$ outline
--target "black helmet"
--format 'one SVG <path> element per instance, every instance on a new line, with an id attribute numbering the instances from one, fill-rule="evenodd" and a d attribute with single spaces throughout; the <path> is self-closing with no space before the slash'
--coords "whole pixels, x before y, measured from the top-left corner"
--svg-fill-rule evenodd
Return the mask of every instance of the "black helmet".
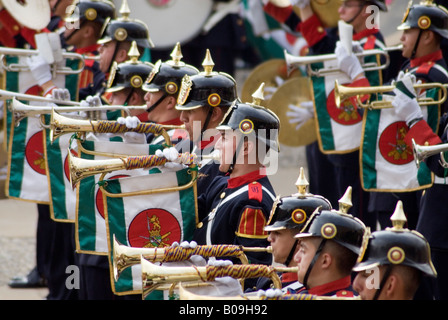
<path id="1" fill-rule="evenodd" d="M 104 25 L 105 22 L 110 19 L 114 19 L 116 15 L 115 12 L 115 6 L 113 2 L 106 0 L 75 0 L 72 5 L 67 8 L 71 9 L 68 13 L 64 20 L 69 23 L 73 23 L 77 22 L 90 21 L 98 22 L 100 25 Z"/>
<path id="2" fill-rule="evenodd" d="M 134 41 L 129 54 L 131 60 L 118 64 L 114 62 L 111 69 L 107 84 L 106 92 L 114 92 L 119 91 L 126 88 L 142 88 L 145 80 L 152 71 L 154 66 L 151 63 L 139 61 L 138 59 L 139 55 L 138 50 Z"/>
<path id="3" fill-rule="evenodd" d="M 126 1 L 123 1 L 123 4 L 120 10 L 121 16 L 120 18 L 108 20 L 103 27 L 103 30 L 101 38 L 98 42 L 100 44 L 106 43 L 115 40 L 119 42 L 126 41 L 135 41 L 139 47 L 148 48 L 155 47 L 149 35 L 149 29 L 147 25 L 142 21 L 137 19 L 133 19 L 129 18 L 130 12 L 129 8 Z"/>
<path id="4" fill-rule="evenodd" d="M 401 224 L 397 224 L 392 228 L 387 228 L 386 230 L 376 231 L 372 233 L 365 248 L 364 247 L 359 257 L 357 265 L 352 269 L 356 272 L 362 271 L 368 269 L 381 265 L 402 265 L 412 267 L 417 269 L 429 276 L 436 277 L 437 273 L 431 261 L 430 248 L 426 239 L 419 233 L 402 227 L 406 219 L 403 212 L 404 220 L 401 220 Z M 402 205 L 400 201 L 394 214 L 401 213 Z"/>
<path id="5" fill-rule="evenodd" d="M 177 96 L 179 93 L 183 77 L 186 75 L 192 76 L 198 74 L 199 70 L 193 66 L 186 64 L 179 60 L 183 57 L 180 52 L 180 45 L 178 42 L 171 55 L 173 59 L 163 62 L 160 60 L 157 61 L 152 71 L 147 78 L 143 88 L 145 91 L 152 92 L 163 91 L 169 94 Z"/>
<path id="6" fill-rule="evenodd" d="M 317 208 L 328 211 L 332 209 L 331 203 L 325 198 L 321 196 L 308 193 L 306 193 L 306 187 L 308 183 L 303 179 L 303 168 L 301 168 L 300 176 L 296 185 L 298 186 L 299 192 L 295 194 L 285 197 L 277 197 L 273 205 L 267 225 L 265 226 L 264 230 L 269 232 L 272 231 L 288 229 L 296 229 L 298 233 Z"/>
<path id="7" fill-rule="evenodd" d="M 366 0 L 367 3 L 378 6 L 378 8 L 382 11 L 387 12 L 387 7 L 385 3 L 385 0 Z"/>
<path id="8" fill-rule="evenodd" d="M 426 2 L 417 5 L 413 5 L 408 7 L 403 19 L 402 23 L 396 28 L 399 30 L 404 30 L 412 28 L 418 28 L 422 30 L 429 30 L 433 31 L 437 33 L 444 38 L 448 38 L 448 13 L 447 9 L 442 6 L 434 4 L 430 2 Z"/>
<path id="9" fill-rule="evenodd" d="M 279 147 L 278 136 L 280 128 L 280 121 L 277 115 L 269 109 L 262 106 L 255 99 L 253 103 L 242 103 L 238 102 L 231 107 L 220 124 L 217 126 L 216 130 L 234 130 L 244 135 L 255 134 L 257 139 L 263 142 L 266 146 L 275 150 L 279 151 Z M 263 92 L 264 82 L 257 91 L 258 92 Z M 255 98 L 257 93 L 254 93 Z"/>
<path id="10" fill-rule="evenodd" d="M 357 218 L 349 214 L 334 210 L 316 210 L 300 233 L 296 235 L 296 238 L 313 237 L 318 237 L 329 240 L 332 240 L 348 249 L 356 254 L 360 253 L 366 229 L 366 228 L 363 222 Z"/>
<path id="11" fill-rule="evenodd" d="M 236 80 L 228 74 L 223 72 L 216 72 L 212 70 L 214 65 L 211 59 L 209 50 L 207 49 L 206 57 L 203 63 L 204 71 L 192 76 L 185 75 L 182 81 L 181 88 L 177 101 L 176 110 L 190 110 L 205 106 L 218 107 L 229 107 L 235 103 L 238 99 Z"/>

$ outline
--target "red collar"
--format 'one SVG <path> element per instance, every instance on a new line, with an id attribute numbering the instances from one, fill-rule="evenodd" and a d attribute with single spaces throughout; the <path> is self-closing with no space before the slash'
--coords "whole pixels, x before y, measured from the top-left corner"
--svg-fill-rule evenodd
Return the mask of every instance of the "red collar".
<path id="1" fill-rule="evenodd" d="M 197 143 L 200 150 L 204 150 L 205 148 L 209 148 L 214 146 L 218 140 L 220 138 L 221 134 L 217 134 L 213 136 L 208 140 L 202 140 Z"/>
<path id="2" fill-rule="evenodd" d="M 267 175 L 260 175 L 260 170 L 256 170 L 256 171 L 251 172 L 244 175 L 228 179 L 228 188 L 235 188 L 252 182 L 260 179 L 266 176 Z"/>
<path id="3" fill-rule="evenodd" d="M 335 281 L 334 281 L 315 287 L 314 287 L 309 290 L 309 294 L 311 294 L 321 296 L 331 292 L 341 290 L 346 288 L 350 286 L 351 284 L 351 278 L 352 277 L 348 276 Z"/>
<path id="4" fill-rule="evenodd" d="M 353 35 L 353 40 L 358 41 L 371 35 L 377 34 L 379 31 L 379 29 L 375 28 L 367 28 L 363 30 L 362 31 L 357 33 Z"/>
<path id="5" fill-rule="evenodd" d="M 181 118 L 176 118 L 163 122 L 162 122 L 159 124 L 166 125 L 181 125 L 184 123 L 179 119 Z"/>
<path id="6" fill-rule="evenodd" d="M 99 50 L 100 45 L 98 44 L 95 44 L 81 48 L 77 48 L 75 51 L 80 54 L 92 53 Z"/>
<path id="7" fill-rule="evenodd" d="M 291 282 L 298 281 L 298 276 L 297 272 L 289 272 L 287 273 L 283 273 L 282 276 L 281 280 L 283 283 L 287 282 Z"/>
<path id="8" fill-rule="evenodd" d="M 434 62 L 442 59 L 443 57 L 442 52 L 443 51 L 440 50 L 436 51 L 427 55 L 417 58 L 411 60 L 410 63 L 411 68 L 417 67 L 427 62 Z"/>

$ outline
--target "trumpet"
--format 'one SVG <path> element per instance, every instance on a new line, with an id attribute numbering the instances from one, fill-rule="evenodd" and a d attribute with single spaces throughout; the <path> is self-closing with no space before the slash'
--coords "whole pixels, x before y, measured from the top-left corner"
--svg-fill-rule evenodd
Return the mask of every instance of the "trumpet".
<path id="1" fill-rule="evenodd" d="M 414 160 L 418 169 L 420 167 L 420 163 L 429 157 L 440 153 L 440 157 L 439 164 L 444 168 L 448 168 L 448 163 L 444 156 L 444 152 L 448 151 L 448 143 L 440 144 L 436 145 L 426 146 L 418 145 L 413 138 L 412 140 Z"/>
<path id="2" fill-rule="evenodd" d="M 362 97 L 366 95 L 391 92 L 395 89 L 395 85 L 390 85 L 366 87 L 350 87 L 338 84 L 338 80 L 335 80 L 334 93 L 336 106 L 340 107 L 342 101 L 351 97 L 356 97 L 357 104 L 361 107 L 369 109 L 373 109 L 392 108 L 392 101 L 387 100 L 383 100 L 368 102 L 366 103 L 362 102 Z M 421 89 L 431 89 L 436 88 L 440 89 L 442 93 L 441 97 L 437 100 L 431 99 L 433 98 L 418 97 L 417 100 L 420 106 L 426 106 L 444 103 L 447 97 L 447 85 L 433 82 L 434 83 L 428 83 L 414 84 L 414 89 L 418 90 Z"/>
<path id="3" fill-rule="evenodd" d="M 0 99 L 15 99 L 27 101 L 33 101 L 47 103 L 51 103 L 65 105 L 74 106 L 78 106 L 81 104 L 78 102 L 67 100 L 60 100 L 34 95 L 14 92 L 0 89 Z"/>
<path id="4" fill-rule="evenodd" d="M 297 56 L 289 54 L 285 49 L 284 54 L 287 67 L 288 70 L 290 70 L 297 66 L 307 66 L 308 75 L 316 76 L 320 77 L 321 76 L 342 72 L 339 68 L 335 67 L 331 67 L 323 68 L 316 70 L 311 69 L 311 65 L 315 63 L 319 63 L 327 61 L 337 61 L 337 57 L 335 53 L 329 54 L 305 56 Z M 396 50 L 401 50 L 402 46 L 399 46 L 386 48 L 384 49 L 374 49 L 366 50 L 362 52 L 354 54 L 360 59 L 369 56 L 377 55 L 384 56 L 386 60 L 384 64 L 379 64 L 375 62 L 362 62 L 361 65 L 364 71 L 370 71 L 381 70 L 385 69 L 389 66 L 390 62 L 390 58 L 388 52 Z"/>
<path id="5" fill-rule="evenodd" d="M 50 138 L 52 142 L 61 135 L 69 133 L 84 132 L 107 133 L 123 133 L 127 132 L 150 133 L 163 136 L 167 145 L 171 145 L 170 138 L 166 130 L 184 128 L 180 126 L 163 125 L 154 123 L 140 123 L 137 127 L 132 129 L 120 124 L 116 121 L 102 120 L 89 120 L 75 119 L 58 114 L 54 109 L 51 113 L 50 134 Z"/>
<path id="6" fill-rule="evenodd" d="M 145 259 L 141 255 L 142 279 L 143 297 L 145 298 L 150 293 L 155 290 L 161 285 L 172 283 L 187 281 L 204 281 L 202 282 L 212 281 L 217 278 L 229 276 L 235 279 L 242 279 L 264 277 L 268 277 L 272 279 L 275 288 L 282 288 L 281 281 L 277 272 L 297 272 L 299 268 L 295 267 L 290 268 L 284 267 L 274 267 L 266 265 L 257 264 L 239 265 L 232 265 L 221 267 L 212 266 L 198 267 L 171 267 L 157 266 Z"/>
<path id="7" fill-rule="evenodd" d="M 92 160 L 76 157 L 69 152 L 68 155 L 68 162 L 70 174 L 70 182 L 73 189 L 80 180 L 93 175 L 101 174 L 105 174 L 112 171 L 123 170 L 144 169 L 164 165 L 168 160 L 163 157 L 159 157 L 155 155 L 146 155 L 122 157 L 99 160 Z M 197 154 L 185 152 L 186 153 L 180 153 L 176 163 L 180 163 L 188 166 L 199 163 Z M 201 158 L 209 158 L 215 160 L 219 160 L 220 156 L 217 152 L 210 155 L 202 155 Z"/>
<path id="8" fill-rule="evenodd" d="M 117 241 L 114 234 L 113 239 L 113 267 L 114 277 L 116 282 L 123 270 L 129 267 L 140 263 L 140 256 L 143 256 L 144 259 L 153 262 L 171 262 L 188 260 L 193 255 L 199 255 L 203 257 L 234 257 L 239 258 L 242 264 L 247 264 L 249 263 L 245 252 L 273 252 L 271 247 L 264 248 L 250 247 L 245 247 L 234 245 L 220 245 L 198 246 L 194 248 L 171 247 L 157 248 L 138 248 L 125 246 Z"/>
<path id="9" fill-rule="evenodd" d="M 148 108 L 144 105 L 140 106 L 123 106 L 113 105 L 93 107 L 81 107 L 79 103 L 71 105 L 63 106 L 39 106 L 27 105 L 19 101 L 14 97 L 10 105 L 9 106 L 9 110 L 13 113 L 16 124 L 26 117 L 34 116 L 44 114 L 50 114 L 54 111 L 59 112 L 73 112 L 92 111 L 93 108 L 95 111 L 120 110 L 124 110 L 129 116 L 131 110 L 145 110 Z M 47 101 L 51 103 L 51 99 Z"/>
<path id="10" fill-rule="evenodd" d="M 27 57 L 39 54 L 39 50 L 31 49 L 21 49 L 4 47 L 0 47 L 0 68 L 1 68 L 9 72 L 22 72 L 29 71 L 29 67 L 25 64 L 15 63 L 6 64 L 5 61 L 4 56 L 8 56 Z M 99 56 L 87 56 L 72 52 L 62 51 L 62 59 L 73 60 L 78 60 L 81 62 L 77 69 L 72 69 L 65 66 L 57 65 L 56 69 L 52 72 L 63 75 L 78 74 L 82 72 L 84 68 L 85 64 L 85 60 L 99 60 Z"/>
<path id="11" fill-rule="evenodd" d="M 360 296 L 350 297 L 323 296 L 321 296 L 310 294 L 289 294 L 276 297 L 269 298 L 264 295 L 254 294 L 247 294 L 239 296 L 228 296 L 222 297 L 201 295 L 193 293 L 186 288 L 183 283 L 179 283 L 179 299 L 182 300 L 361 300 Z"/>

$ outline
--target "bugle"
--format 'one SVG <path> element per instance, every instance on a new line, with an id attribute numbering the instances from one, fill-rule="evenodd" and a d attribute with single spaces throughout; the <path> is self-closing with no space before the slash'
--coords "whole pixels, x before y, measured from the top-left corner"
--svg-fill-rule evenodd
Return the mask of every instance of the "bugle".
<path id="1" fill-rule="evenodd" d="M 245 252 L 272 252 L 271 247 L 263 248 L 249 247 L 245 247 L 234 245 L 221 245 L 197 246 L 194 248 L 184 248 L 179 246 L 175 247 L 151 248 L 138 248 L 126 246 L 118 242 L 114 234 L 113 239 L 113 269 L 115 281 L 118 279 L 123 270 L 133 265 L 139 264 L 141 255 L 146 260 L 153 262 L 172 262 L 189 260 L 192 255 L 199 255 L 203 257 L 235 257 L 239 259 L 243 265 L 249 263 Z"/>
<path id="2" fill-rule="evenodd" d="M 355 97 L 359 107 L 370 109 L 392 108 L 392 101 L 388 100 L 384 100 L 370 101 L 370 99 L 366 102 L 362 102 L 362 97 L 367 95 L 391 92 L 395 89 L 395 85 L 389 85 L 366 87 L 352 87 L 341 85 L 335 79 L 334 93 L 336 106 L 340 107 L 342 102 L 348 98 Z M 439 83 L 434 82 L 428 83 L 414 84 L 414 89 L 419 90 L 423 89 L 424 90 L 437 88 L 441 90 L 442 95 L 437 101 L 431 98 L 421 97 L 417 97 L 417 100 L 420 106 L 425 106 L 444 103 L 447 97 L 447 85 Z"/>
<path id="3" fill-rule="evenodd" d="M 24 49 L 4 47 L 0 47 L 0 68 L 1 68 L 9 72 L 24 72 L 29 71 L 28 65 L 19 63 L 14 63 L 6 64 L 4 56 L 28 57 L 39 54 L 39 50 L 33 49 Z M 56 69 L 52 70 L 57 74 L 66 75 L 74 74 L 78 74 L 82 72 L 84 68 L 85 64 L 85 60 L 99 60 L 99 56 L 87 56 L 73 52 L 62 51 L 62 59 L 73 60 L 78 60 L 81 62 L 77 69 L 72 69 L 66 66 L 55 63 L 52 65 L 56 65 Z"/>
<path id="4" fill-rule="evenodd" d="M 420 167 L 420 163 L 429 157 L 435 155 L 439 153 L 440 157 L 439 164 L 444 168 L 448 168 L 448 163 L 444 156 L 444 152 L 448 151 L 448 143 L 434 145 L 426 146 L 418 145 L 413 138 L 412 140 L 414 160 L 418 169 Z"/>
<path id="5" fill-rule="evenodd" d="M 269 297 L 256 293 L 250 293 L 242 295 L 236 296 L 209 296 L 196 294 L 192 292 L 187 290 L 187 286 L 181 282 L 178 286 L 179 288 L 179 299 L 182 300 L 361 300 L 360 296 L 350 297 L 325 296 L 321 296 L 310 294 L 301 293 L 295 294 L 287 294 L 280 296 L 273 297 Z"/>
<path id="6" fill-rule="evenodd" d="M 70 118 L 59 114 L 54 110 L 51 112 L 50 133 L 50 138 L 52 142 L 61 135 L 69 133 L 83 132 L 106 133 L 123 133 L 127 132 L 148 133 L 152 133 L 158 136 L 159 135 L 163 136 L 167 145 L 171 145 L 170 138 L 166 130 L 181 128 L 178 126 L 172 126 L 153 123 L 139 123 L 136 128 L 127 128 L 125 124 L 121 124 L 116 121 L 106 120 L 86 120 Z"/>
<path id="7" fill-rule="evenodd" d="M 292 70 L 295 66 L 307 66 L 308 75 L 313 76 L 321 76 L 342 72 L 337 66 L 323 68 L 316 70 L 311 69 L 311 65 L 315 63 L 321 63 L 327 61 L 337 61 L 337 57 L 335 53 L 329 54 L 302 56 L 297 56 L 290 54 L 284 49 L 284 54 L 287 67 L 288 70 Z M 390 63 L 389 51 L 399 50 L 403 47 L 398 46 L 382 49 L 371 49 L 355 54 L 359 59 L 369 56 L 378 55 L 385 57 L 385 61 L 382 65 L 375 62 L 361 62 L 361 66 L 365 72 L 386 69 Z"/>
<path id="8" fill-rule="evenodd" d="M 72 188 L 75 188 L 78 181 L 92 175 L 103 174 L 119 170 L 124 170 L 145 169 L 164 165 L 168 160 L 164 157 L 159 157 L 155 155 L 148 155 L 132 156 L 112 158 L 110 159 L 94 160 L 79 158 L 68 152 L 68 163 Z M 177 162 L 188 166 L 199 163 L 197 154 L 185 152 L 186 153 L 180 153 Z M 201 159 L 210 158 L 214 160 L 219 160 L 219 153 L 214 153 L 210 155 L 202 155 Z"/>
<path id="9" fill-rule="evenodd" d="M 282 288 L 281 281 L 277 272 L 297 272 L 298 268 L 276 267 L 258 264 L 236 265 L 232 265 L 220 267 L 213 266 L 197 267 L 178 267 L 158 266 L 141 257 L 143 298 L 156 289 L 161 285 L 168 283 L 173 283 L 187 281 L 201 281 L 205 282 L 212 281 L 220 277 L 231 277 L 235 279 L 243 279 L 263 277 L 271 278 L 275 288 Z"/>
<path id="10" fill-rule="evenodd" d="M 63 105 L 75 106 L 79 106 L 80 104 L 79 102 L 68 100 L 60 100 L 54 99 L 47 97 L 39 96 L 30 94 L 20 93 L 0 89 L 0 99 L 14 99 L 28 101 L 33 101 L 45 103 L 51 103 Z"/>
<path id="11" fill-rule="evenodd" d="M 78 103 L 77 105 L 57 106 L 37 106 L 29 105 L 22 103 L 14 98 L 9 106 L 9 110 L 13 113 L 14 117 L 16 123 L 19 123 L 23 118 L 33 116 L 44 114 L 50 114 L 54 111 L 59 112 L 85 112 L 94 110 L 97 111 L 118 110 L 122 110 L 129 115 L 131 110 L 142 110 L 146 111 L 147 108 L 146 105 L 136 106 L 127 106 L 109 105 L 93 107 L 88 107 L 90 106 L 83 107 Z M 48 102 L 52 103 L 50 100 Z"/>

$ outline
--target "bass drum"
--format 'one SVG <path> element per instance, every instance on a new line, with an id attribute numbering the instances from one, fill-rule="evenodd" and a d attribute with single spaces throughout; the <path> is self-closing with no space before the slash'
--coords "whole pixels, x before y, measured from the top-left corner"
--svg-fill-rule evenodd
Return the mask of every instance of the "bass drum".
<path id="1" fill-rule="evenodd" d="M 49 24 L 51 17 L 51 11 L 50 6 L 48 0 L 34 0 L 30 1 L 8 0 L 1 0 L 0 5 L 2 4 L 11 16 L 18 22 L 29 29 L 38 30 L 44 29 Z"/>
<path id="2" fill-rule="evenodd" d="M 191 40 L 200 33 L 203 26 L 211 14 L 213 9 L 214 2 L 210 0 L 133 0 L 129 2 L 131 12 L 131 18 L 141 20 L 148 25 L 150 36 L 157 50 L 172 49 L 179 41 L 181 45 Z"/>

